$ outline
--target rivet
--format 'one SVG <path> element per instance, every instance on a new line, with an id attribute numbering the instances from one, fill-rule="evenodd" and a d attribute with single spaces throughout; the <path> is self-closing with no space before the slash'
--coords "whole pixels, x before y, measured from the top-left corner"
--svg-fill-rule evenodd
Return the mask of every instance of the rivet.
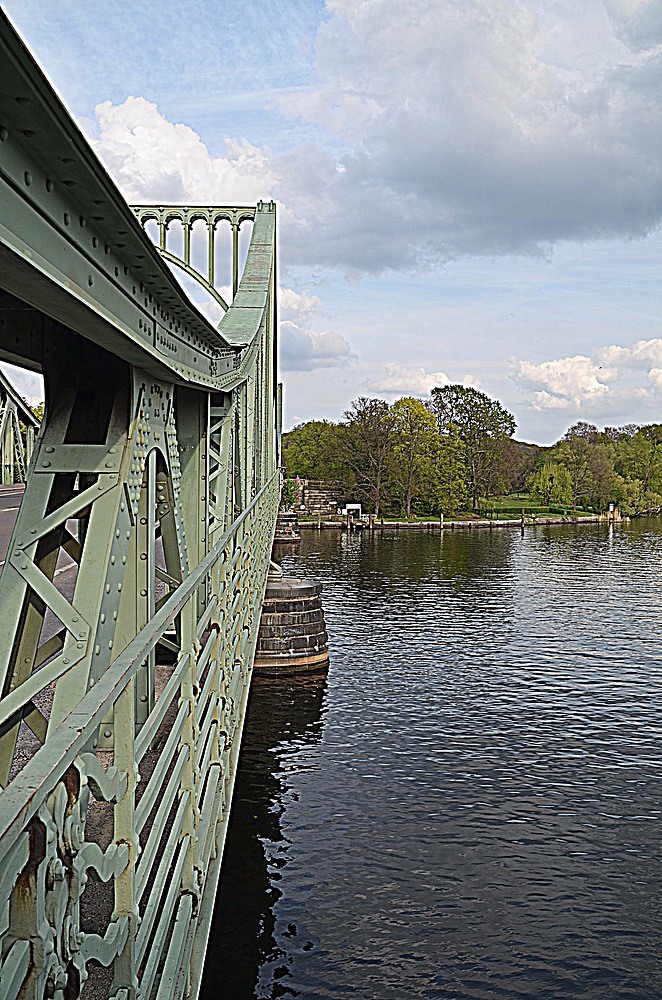
<path id="1" fill-rule="evenodd" d="M 104 621 L 105 623 L 106 617 L 105 613 L 102 613 L 100 617 L 100 621 L 103 625 Z"/>
<path id="2" fill-rule="evenodd" d="M 42 463 L 42 467 L 46 468 L 50 467 L 51 463 L 48 461 L 43 461 Z"/>
<path id="3" fill-rule="evenodd" d="M 25 185 L 29 187 L 32 183 L 32 179 L 33 180 L 32 176 L 27 170 L 24 175 Z"/>
<path id="4" fill-rule="evenodd" d="M 95 654 L 98 655 L 100 654 L 100 647 L 101 646 L 97 645 L 95 647 Z"/>
<path id="5" fill-rule="evenodd" d="M 146 597 L 147 596 L 147 592 L 146 589 L 142 589 L 140 592 L 140 593 L 142 597 Z"/>
<path id="6" fill-rule="evenodd" d="M 112 735 L 110 730 L 106 729 L 104 732 L 105 739 L 106 738 L 110 738 L 111 736 Z"/>
<path id="7" fill-rule="evenodd" d="M 111 638 L 108 643 L 108 648 L 111 649 L 113 648 L 113 641 Z"/>
<path id="8" fill-rule="evenodd" d="M 79 642 L 76 644 L 78 649 L 82 649 L 84 648 L 84 644 L 81 642 Z"/>
<path id="9" fill-rule="evenodd" d="M 54 449 L 55 450 L 53 446 L 49 446 L 45 448 L 45 452 L 49 454 L 50 454 L 54 453 Z"/>
<path id="10" fill-rule="evenodd" d="M 110 584 L 107 584 L 106 587 L 106 593 L 109 594 L 110 592 Z"/>
<path id="11" fill-rule="evenodd" d="M 70 661 L 68 657 L 63 657 L 63 663 L 68 664 Z"/>

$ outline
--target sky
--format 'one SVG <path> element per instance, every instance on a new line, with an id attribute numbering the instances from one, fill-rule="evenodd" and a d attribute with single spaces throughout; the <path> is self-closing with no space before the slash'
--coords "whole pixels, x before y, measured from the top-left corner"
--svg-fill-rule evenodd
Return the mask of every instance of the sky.
<path id="1" fill-rule="evenodd" d="M 2 6 L 130 203 L 242 204 L 274 198 L 278 205 L 280 370 L 285 389 L 285 428 L 312 418 L 338 420 L 356 396 L 425 396 L 433 386 L 462 381 L 498 398 L 515 414 L 520 439 L 550 444 L 579 418 L 604 426 L 662 421 L 662 0 L 262 0 L 181 0 L 175 3 L 158 0 L 10 0 Z M 37 390 L 24 375 L 19 387 L 32 396 Z M 211 319 L 221 314 L 194 294 Z"/>

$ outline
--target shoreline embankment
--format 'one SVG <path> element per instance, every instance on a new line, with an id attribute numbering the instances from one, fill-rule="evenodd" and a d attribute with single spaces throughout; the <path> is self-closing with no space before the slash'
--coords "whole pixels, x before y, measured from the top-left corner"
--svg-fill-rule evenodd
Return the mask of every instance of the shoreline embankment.
<path id="1" fill-rule="evenodd" d="M 589 515 L 574 517 L 547 517 L 547 516 L 497 520 L 483 519 L 449 520 L 409 521 L 373 521 L 373 530 L 422 530 L 427 531 L 440 530 L 467 530 L 546 525 L 554 524 L 567 525 L 604 522 L 610 523 L 608 516 L 598 515 Z M 299 530 L 308 529 L 326 530 L 331 529 L 347 531 L 346 521 L 321 520 L 298 520 Z M 353 530 L 367 530 L 368 525 L 361 521 L 352 525 Z"/>

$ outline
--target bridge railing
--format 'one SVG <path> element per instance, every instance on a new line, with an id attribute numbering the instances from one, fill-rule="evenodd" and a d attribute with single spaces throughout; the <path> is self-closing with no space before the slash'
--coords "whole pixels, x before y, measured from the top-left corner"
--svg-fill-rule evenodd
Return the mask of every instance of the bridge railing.
<path id="1" fill-rule="evenodd" d="M 104 673 L 0 795 L 0 996 L 5 1000 L 21 997 L 75 997 L 91 975 L 92 994 L 123 999 L 178 996 L 199 985 L 222 853 L 280 491 L 277 472 Z M 157 678 L 158 697 L 142 728 L 136 729 L 134 687 L 137 673 L 158 644 L 172 652 L 172 665 Z M 91 752 L 101 724 L 113 717 L 114 753 Z M 15 703 L 2 702 L 2 716 L 26 710 L 37 689 L 22 697 L 23 685 L 15 691 Z M 89 878 L 96 882 L 94 897 L 84 892 Z M 204 595 L 204 611 L 198 608 L 199 595 Z"/>

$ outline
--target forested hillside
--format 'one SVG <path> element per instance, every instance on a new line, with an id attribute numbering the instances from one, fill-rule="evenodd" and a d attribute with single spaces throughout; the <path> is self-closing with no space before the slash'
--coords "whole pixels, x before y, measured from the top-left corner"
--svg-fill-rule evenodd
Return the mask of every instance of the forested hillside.
<path id="1" fill-rule="evenodd" d="M 662 424 L 599 428 L 583 421 L 572 425 L 554 446 L 543 447 L 514 440 L 515 418 L 500 403 L 475 389 L 457 384 L 434 389 L 428 401 L 405 396 L 390 404 L 383 400 L 361 397 L 355 400 L 338 423 L 315 421 L 300 424 L 282 438 L 287 476 L 341 482 L 377 516 L 453 515 L 465 509 L 477 511 L 500 497 L 527 492 L 532 502 L 569 509 L 605 510 L 611 501 L 627 514 L 639 513 L 662 506 Z"/>

